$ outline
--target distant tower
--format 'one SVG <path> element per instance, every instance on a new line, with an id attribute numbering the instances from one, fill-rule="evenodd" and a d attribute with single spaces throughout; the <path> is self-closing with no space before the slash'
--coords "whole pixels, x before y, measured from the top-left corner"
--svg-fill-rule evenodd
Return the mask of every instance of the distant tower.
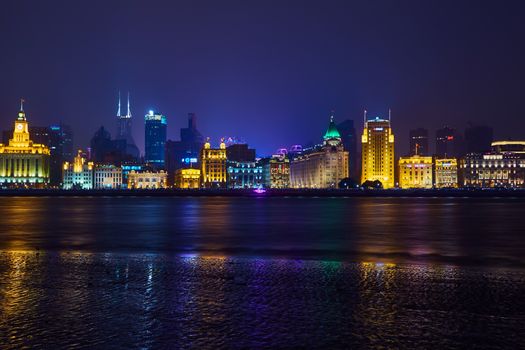
<path id="1" fill-rule="evenodd" d="M 128 91 L 127 100 L 127 112 L 124 116 L 121 112 L 121 102 L 120 91 L 118 98 L 117 121 L 117 129 L 116 140 L 126 140 L 126 153 L 133 158 L 138 159 L 139 157 L 139 151 L 134 141 L 132 134 L 132 117 L 130 109 L 130 95 Z"/>
<path id="2" fill-rule="evenodd" d="M 385 119 L 378 117 L 372 119 L 368 119 L 365 111 L 365 123 L 362 138 L 362 183 L 368 180 L 372 181 L 379 180 L 382 184 L 384 188 L 391 188 L 395 186 L 394 175 L 394 135 L 391 126 L 391 119 L 389 110 L 389 118 Z"/>

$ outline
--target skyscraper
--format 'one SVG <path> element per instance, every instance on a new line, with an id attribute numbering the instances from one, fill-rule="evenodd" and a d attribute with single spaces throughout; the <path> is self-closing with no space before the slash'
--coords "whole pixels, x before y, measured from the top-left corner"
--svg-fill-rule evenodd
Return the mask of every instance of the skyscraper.
<path id="1" fill-rule="evenodd" d="M 120 140 L 126 140 L 126 148 L 125 153 L 130 156 L 136 160 L 139 158 L 140 154 L 139 150 L 134 141 L 132 134 L 132 117 L 130 107 L 130 96 L 128 91 L 127 106 L 127 112 L 125 115 L 121 113 L 121 108 L 120 91 L 119 94 L 117 116 L 117 133 L 115 139 Z"/>
<path id="2" fill-rule="evenodd" d="M 361 140 L 362 144 L 362 173 L 361 182 L 377 180 L 381 182 L 384 188 L 391 188 L 395 186 L 394 171 L 395 166 L 394 149 L 394 135 L 392 131 L 390 113 L 388 119 L 377 117 L 373 119 L 368 119 L 365 110 L 364 119 L 364 128 Z"/>
<path id="3" fill-rule="evenodd" d="M 452 128 L 446 127 L 436 130 L 436 153 L 435 151 L 436 156 L 443 158 L 452 157 L 456 157 L 455 132 Z"/>
<path id="4" fill-rule="evenodd" d="M 423 128 L 418 128 L 410 130 L 409 135 L 410 156 L 417 155 L 425 156 L 429 155 L 428 132 L 428 130 Z"/>
<path id="5" fill-rule="evenodd" d="M 158 168 L 164 168 L 165 162 L 165 152 L 166 136 L 167 124 L 166 117 L 163 115 L 150 110 L 148 114 L 145 115 L 145 161 Z"/>

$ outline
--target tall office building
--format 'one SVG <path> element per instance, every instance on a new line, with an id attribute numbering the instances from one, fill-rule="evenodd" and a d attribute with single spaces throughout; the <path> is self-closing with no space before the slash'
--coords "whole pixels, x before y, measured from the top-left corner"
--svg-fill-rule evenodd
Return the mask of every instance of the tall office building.
<path id="1" fill-rule="evenodd" d="M 457 157 L 456 150 L 457 146 L 455 144 L 456 134 L 455 136 L 455 132 L 452 128 L 446 127 L 441 128 L 436 131 L 436 153 L 435 151 L 436 156 L 443 158 L 452 157 Z"/>
<path id="2" fill-rule="evenodd" d="M 466 153 L 479 153 L 479 154 L 491 151 L 491 144 L 493 140 L 493 128 L 486 126 L 479 126 L 471 124 L 465 131 Z"/>
<path id="3" fill-rule="evenodd" d="M 395 187 L 394 170 L 395 166 L 394 149 L 394 135 L 391 126 L 391 122 L 390 111 L 388 120 L 378 117 L 369 120 L 365 110 L 364 121 L 364 130 L 361 138 L 362 146 L 362 173 L 361 182 L 370 181 L 380 181 L 385 189 Z"/>
<path id="4" fill-rule="evenodd" d="M 120 165 L 124 162 L 134 161 L 132 157 L 126 153 L 126 140 L 122 139 L 112 140 L 111 135 L 102 125 L 95 133 L 90 142 L 91 149 L 90 156 L 90 160 L 98 164 L 109 164 Z"/>
<path id="5" fill-rule="evenodd" d="M 199 168 L 198 161 L 201 149 L 203 148 L 204 142 L 203 137 L 197 128 L 197 118 L 195 113 L 188 113 L 188 128 L 180 128 L 180 141 L 174 141 L 170 140 L 166 141 L 165 152 L 165 168 L 168 175 L 168 184 L 172 186 L 175 182 L 175 174 L 177 170 L 187 168 Z"/>
<path id="6" fill-rule="evenodd" d="M 416 155 L 427 156 L 429 155 L 428 131 L 427 129 L 421 128 L 416 128 L 418 129 L 413 129 L 409 131 L 409 138 L 410 156 Z"/>
<path id="7" fill-rule="evenodd" d="M 163 115 L 150 110 L 148 114 L 145 115 L 145 161 L 157 168 L 164 168 L 165 162 L 165 152 L 166 136 L 167 124 L 166 117 Z"/>
<path id="8" fill-rule="evenodd" d="M 341 140 L 343 144 L 344 149 L 349 153 L 349 177 L 355 178 L 359 176 L 358 173 L 357 145 L 356 131 L 354 125 L 354 121 L 349 119 L 337 124 L 337 128 L 341 136 Z"/>
<path id="9" fill-rule="evenodd" d="M 20 110 L 14 123 L 14 127 L 12 136 L 7 145 L 0 144 L 0 183 L 9 186 L 20 186 L 43 187 L 49 182 L 49 167 L 50 151 L 48 147 L 42 144 L 38 144 L 33 142 L 30 137 L 29 127 L 23 107 L 23 100 L 21 100 Z"/>
<path id="10" fill-rule="evenodd" d="M 348 152 L 344 150 L 340 134 L 331 115 L 329 126 L 323 138 L 323 144 L 305 151 L 293 159 L 290 164 L 290 185 L 294 188 L 337 188 L 339 182 L 348 176 Z"/>
<path id="11" fill-rule="evenodd" d="M 132 118 L 130 106 L 130 96 L 128 91 L 127 104 L 127 114 L 122 114 L 121 110 L 121 106 L 120 91 L 119 93 L 118 104 L 117 117 L 117 127 L 116 140 L 125 140 L 126 144 L 125 153 L 135 160 L 139 158 L 140 154 L 139 150 L 135 143 L 134 139 L 132 135 Z"/>
<path id="12" fill-rule="evenodd" d="M 205 143 L 200 155 L 201 175 L 201 183 L 204 188 L 226 188 L 227 184 L 227 174 L 226 163 L 227 159 L 226 152 L 226 145 L 222 139 L 219 148 L 211 148 L 209 141 Z"/>

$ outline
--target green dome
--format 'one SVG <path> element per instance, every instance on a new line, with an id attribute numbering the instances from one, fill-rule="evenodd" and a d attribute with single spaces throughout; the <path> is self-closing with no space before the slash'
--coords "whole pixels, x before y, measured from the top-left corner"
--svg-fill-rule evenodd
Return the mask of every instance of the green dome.
<path id="1" fill-rule="evenodd" d="M 336 138 L 340 140 L 341 136 L 333 120 L 333 116 L 331 116 L 330 119 L 330 123 L 328 128 L 323 138 L 324 138 L 324 140 L 332 139 Z"/>

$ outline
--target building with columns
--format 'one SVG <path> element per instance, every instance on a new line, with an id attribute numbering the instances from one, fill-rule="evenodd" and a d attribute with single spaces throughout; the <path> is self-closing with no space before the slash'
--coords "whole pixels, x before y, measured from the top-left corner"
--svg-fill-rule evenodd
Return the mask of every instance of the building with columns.
<path id="1" fill-rule="evenodd" d="M 34 187 L 44 187 L 48 184 L 50 175 L 50 151 L 48 147 L 42 144 L 33 143 L 30 137 L 29 128 L 25 113 L 23 107 L 23 100 L 21 100 L 20 110 L 14 123 L 13 137 L 9 141 L 7 145 L 0 144 L 0 184 L 4 186 L 13 187 L 25 186 Z"/>

